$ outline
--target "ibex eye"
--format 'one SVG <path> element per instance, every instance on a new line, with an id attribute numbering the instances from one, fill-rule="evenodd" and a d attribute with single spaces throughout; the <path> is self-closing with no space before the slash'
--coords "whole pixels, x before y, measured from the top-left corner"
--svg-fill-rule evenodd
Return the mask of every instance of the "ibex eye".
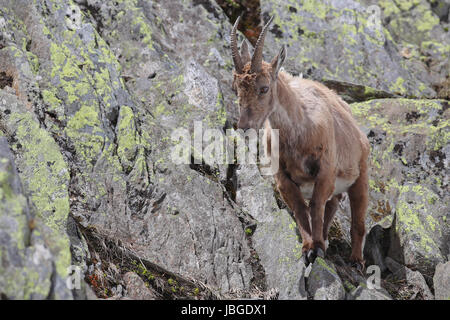
<path id="1" fill-rule="evenodd" d="M 259 89 L 259 94 L 263 94 L 267 93 L 269 88 L 266 86 L 262 87 Z"/>

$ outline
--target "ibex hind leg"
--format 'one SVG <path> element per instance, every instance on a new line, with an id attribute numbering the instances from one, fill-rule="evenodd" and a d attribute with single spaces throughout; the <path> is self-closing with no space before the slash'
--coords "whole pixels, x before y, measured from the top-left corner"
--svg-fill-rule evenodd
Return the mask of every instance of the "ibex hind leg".
<path id="1" fill-rule="evenodd" d="M 339 194 L 334 196 L 329 200 L 327 201 L 324 214 L 323 235 L 324 240 L 327 242 L 328 240 L 328 235 L 331 224 L 334 216 L 337 210 L 339 203 L 340 198 L 341 200 L 341 194 Z"/>
<path id="2" fill-rule="evenodd" d="M 355 263 L 358 269 L 364 269 L 363 246 L 366 232 L 365 227 L 365 217 L 368 204 L 368 175 L 366 166 L 361 168 L 360 175 L 353 185 L 349 188 L 348 192 L 351 210 L 351 237 L 352 251 L 350 259 L 352 263 Z"/>

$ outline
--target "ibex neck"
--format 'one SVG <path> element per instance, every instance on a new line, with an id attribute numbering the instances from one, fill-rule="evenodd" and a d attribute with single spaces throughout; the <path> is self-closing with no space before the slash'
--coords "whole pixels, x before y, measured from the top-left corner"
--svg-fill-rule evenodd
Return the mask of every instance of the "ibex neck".
<path id="1" fill-rule="evenodd" d="M 280 129 L 280 139 L 285 138 L 295 142 L 301 134 L 303 115 L 303 107 L 297 98 L 295 93 L 289 84 L 284 73 L 280 72 L 277 81 L 277 94 L 274 98 L 275 108 L 269 119 L 272 129 Z"/>

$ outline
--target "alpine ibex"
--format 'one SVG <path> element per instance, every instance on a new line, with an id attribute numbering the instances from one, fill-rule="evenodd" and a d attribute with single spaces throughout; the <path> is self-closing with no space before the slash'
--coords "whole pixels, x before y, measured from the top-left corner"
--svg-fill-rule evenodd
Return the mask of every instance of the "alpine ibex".
<path id="1" fill-rule="evenodd" d="M 368 204 L 368 166 L 367 161 L 370 150 L 368 139 L 358 127 L 349 107 L 338 95 L 320 83 L 294 76 L 279 70 L 287 55 L 284 45 L 270 63 L 263 61 L 262 53 L 265 36 L 273 16 L 264 27 L 256 43 L 253 55 L 249 54 L 248 43 L 244 40 L 238 53 L 236 34 L 239 18 L 235 22 L 231 34 L 231 47 L 234 64 L 233 87 L 239 98 L 240 117 L 238 127 L 244 130 L 251 128 L 258 130 L 264 125 L 267 133 L 271 128 L 279 130 L 279 156 L 276 160 L 270 153 L 270 134 L 267 134 L 266 149 L 272 161 L 279 161 L 279 169 L 275 176 L 277 187 L 283 199 L 293 212 L 302 237 L 302 257 L 307 264 L 312 263 L 318 255 L 324 258 L 329 227 L 337 208 L 342 193 L 347 192 L 351 206 L 351 233 L 352 251 L 350 259 L 359 268 L 364 268 L 362 250 L 365 233 L 365 214 Z M 310 199 L 308 207 L 304 199 Z"/>

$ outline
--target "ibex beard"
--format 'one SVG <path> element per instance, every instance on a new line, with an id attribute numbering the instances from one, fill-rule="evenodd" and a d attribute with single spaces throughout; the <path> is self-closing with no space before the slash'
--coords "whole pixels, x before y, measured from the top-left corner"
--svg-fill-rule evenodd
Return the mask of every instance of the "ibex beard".
<path id="1" fill-rule="evenodd" d="M 258 129 L 264 126 L 266 130 L 279 129 L 278 158 L 270 161 L 279 161 L 279 169 L 275 175 L 277 187 L 283 199 L 293 212 L 302 238 L 302 259 L 308 264 L 314 262 L 317 256 L 324 258 L 329 228 L 343 193 L 347 192 L 351 209 L 351 237 L 352 251 L 350 259 L 360 269 L 364 269 L 363 244 L 365 236 L 365 214 L 368 204 L 368 158 L 370 147 L 367 137 L 358 127 L 349 107 L 339 96 L 320 83 L 294 76 L 279 70 L 287 55 L 284 45 L 270 63 L 263 61 L 262 54 L 265 35 L 273 18 L 265 25 L 255 46 L 254 53 L 250 55 L 247 41 L 243 41 L 239 53 L 237 45 L 236 32 L 239 21 L 239 17 L 233 27 L 231 34 L 231 47 L 234 64 L 233 87 L 239 98 L 240 117 L 238 127 L 245 130 L 249 128 Z M 267 133 L 266 150 L 270 155 L 271 136 Z M 309 204 L 304 200 L 309 198 Z"/>

